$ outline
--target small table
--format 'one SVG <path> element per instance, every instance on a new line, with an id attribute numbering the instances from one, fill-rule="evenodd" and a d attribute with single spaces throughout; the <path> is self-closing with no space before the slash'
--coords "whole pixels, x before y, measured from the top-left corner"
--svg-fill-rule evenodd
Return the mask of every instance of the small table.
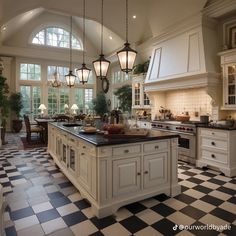
<path id="1" fill-rule="evenodd" d="M 44 131 L 45 143 L 49 142 L 48 141 L 48 124 L 49 122 L 53 122 L 56 120 L 49 118 L 46 119 L 42 118 L 35 118 L 35 122 L 36 121 L 38 125 L 42 126 L 44 129 Z"/>

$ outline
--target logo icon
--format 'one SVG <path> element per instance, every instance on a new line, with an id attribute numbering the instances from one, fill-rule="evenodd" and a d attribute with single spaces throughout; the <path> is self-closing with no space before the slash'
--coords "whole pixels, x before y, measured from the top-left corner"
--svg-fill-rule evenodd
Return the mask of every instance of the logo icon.
<path id="1" fill-rule="evenodd" d="M 177 223 L 174 227 L 173 225 L 173 230 L 176 231 L 178 227 Z"/>

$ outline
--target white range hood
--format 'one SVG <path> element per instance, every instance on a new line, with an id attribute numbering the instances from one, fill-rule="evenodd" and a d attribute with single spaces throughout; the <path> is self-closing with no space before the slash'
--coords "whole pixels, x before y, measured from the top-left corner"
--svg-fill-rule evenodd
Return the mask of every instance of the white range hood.
<path id="1" fill-rule="evenodd" d="M 217 57 L 218 47 L 218 39 L 216 23 L 208 20 L 206 21 L 200 17 L 197 24 L 193 25 L 184 30 L 183 29 L 179 32 L 169 36 L 164 39 L 163 38 L 158 42 L 154 46 L 148 72 L 145 81 L 145 91 L 149 94 L 153 92 L 161 92 L 180 89 L 199 88 L 205 88 L 209 94 L 214 100 L 217 99 L 215 92 L 215 89 L 220 87 L 220 78 L 219 73 L 220 69 L 219 64 L 220 66 L 219 58 Z"/>

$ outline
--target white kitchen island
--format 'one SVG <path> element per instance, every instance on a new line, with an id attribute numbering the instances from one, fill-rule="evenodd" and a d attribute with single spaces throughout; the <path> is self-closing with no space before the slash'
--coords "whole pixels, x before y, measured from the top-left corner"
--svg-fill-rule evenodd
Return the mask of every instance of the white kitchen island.
<path id="1" fill-rule="evenodd" d="M 48 151 L 53 158 L 55 162 L 62 171 L 80 192 L 82 196 L 90 202 L 95 215 L 100 218 L 113 214 L 122 206 L 154 196 L 163 193 L 169 196 L 173 196 L 178 195 L 181 191 L 177 176 L 178 139 L 178 135 L 157 131 L 150 131 L 148 137 L 123 139 L 106 138 L 101 134 L 82 134 L 79 127 L 66 127 L 61 123 L 49 123 L 48 132 L 49 137 L 48 142 Z"/>

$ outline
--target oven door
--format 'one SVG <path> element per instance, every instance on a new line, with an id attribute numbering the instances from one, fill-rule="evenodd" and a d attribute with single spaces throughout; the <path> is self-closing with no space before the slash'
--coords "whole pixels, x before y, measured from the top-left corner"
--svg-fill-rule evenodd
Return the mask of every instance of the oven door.
<path id="1" fill-rule="evenodd" d="M 179 148 L 179 154 L 187 157 L 196 158 L 196 136 L 193 134 L 182 134 L 181 132 L 179 139 L 178 138 Z"/>

